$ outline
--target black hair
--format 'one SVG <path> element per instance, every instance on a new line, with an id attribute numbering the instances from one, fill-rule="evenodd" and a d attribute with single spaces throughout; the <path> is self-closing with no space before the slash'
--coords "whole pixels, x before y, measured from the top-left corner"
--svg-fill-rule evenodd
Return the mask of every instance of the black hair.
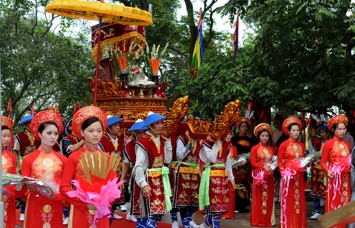
<path id="1" fill-rule="evenodd" d="M 334 132 L 338 127 L 339 123 L 337 123 L 332 126 L 332 131 Z M 343 123 L 346 129 L 348 127 Z"/>
<path id="2" fill-rule="evenodd" d="M 258 132 L 258 138 L 260 138 L 261 133 L 266 131 L 268 134 L 270 138 L 270 133 L 265 129 L 264 129 Z"/>
<path id="3" fill-rule="evenodd" d="M 11 129 L 7 126 L 3 126 L 2 125 L 1 130 L 6 130 L 6 129 L 10 130 Z"/>
<path id="4" fill-rule="evenodd" d="M 81 130 L 83 130 L 83 131 L 92 124 L 96 122 L 100 122 L 100 123 L 103 129 L 103 127 L 101 121 L 96 117 L 91 117 L 89 118 L 82 123 Z"/>
<path id="5" fill-rule="evenodd" d="M 52 121 L 48 121 L 48 122 L 41 123 L 39 127 L 38 128 L 38 132 L 41 133 L 42 133 L 47 126 L 52 125 L 56 126 L 56 127 L 59 132 L 59 128 L 56 123 Z"/>
<path id="6" fill-rule="evenodd" d="M 230 133 L 230 131 L 235 132 L 236 129 L 234 125 L 232 125 L 229 130 Z"/>
<path id="7" fill-rule="evenodd" d="M 290 131 L 292 127 L 292 126 L 297 125 L 301 131 L 299 124 L 295 123 L 293 123 L 289 125 L 287 129 L 289 130 L 287 131 Z"/>
<path id="8" fill-rule="evenodd" d="M 282 123 L 284 119 L 282 115 L 278 114 L 273 117 L 273 122 L 278 122 Z"/>

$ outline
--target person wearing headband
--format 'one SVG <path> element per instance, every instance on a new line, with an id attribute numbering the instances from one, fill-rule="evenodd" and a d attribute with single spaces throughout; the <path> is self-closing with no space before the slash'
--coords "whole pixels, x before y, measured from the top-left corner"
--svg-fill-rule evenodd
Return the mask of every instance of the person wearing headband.
<path id="1" fill-rule="evenodd" d="M 289 227 L 296 227 L 303 228 L 307 227 L 306 208 L 306 204 L 304 188 L 304 176 L 305 168 L 300 166 L 301 159 L 305 156 L 305 147 L 299 140 L 300 132 L 302 128 L 302 122 L 297 116 L 292 116 L 283 121 L 282 128 L 283 132 L 287 135 L 289 135 L 289 139 L 283 142 L 278 149 L 278 165 L 281 175 L 280 191 L 281 203 L 280 207 L 281 209 L 280 227 L 284 228 Z"/>
<path id="2" fill-rule="evenodd" d="M 261 123 L 255 127 L 254 132 L 255 137 L 259 138 L 259 144 L 252 147 L 250 156 L 251 164 L 253 168 L 252 175 L 253 179 L 252 190 L 252 203 L 250 219 L 251 223 L 251 226 L 262 227 L 270 227 L 275 225 L 275 216 L 274 193 L 274 188 L 273 171 L 271 165 L 274 154 L 274 150 L 270 145 L 270 140 L 272 132 L 272 129 L 270 125 L 266 123 Z"/>
<path id="3" fill-rule="evenodd" d="M 30 127 L 32 135 L 41 142 L 41 143 L 38 149 L 23 158 L 21 171 L 21 175 L 31 177 L 39 180 L 51 188 L 51 193 L 37 192 L 35 188 L 33 189 L 30 188 L 30 192 L 27 198 L 24 225 L 26 227 L 31 227 L 35 228 L 40 227 L 57 227 L 62 226 L 63 220 L 63 216 L 62 207 L 65 199 L 59 191 L 59 186 L 61 182 L 62 173 L 64 164 L 67 158 L 63 155 L 53 150 L 53 147 L 57 142 L 59 135 L 63 130 L 63 123 L 60 114 L 52 110 L 45 110 L 36 114 L 32 120 Z"/>
<path id="4" fill-rule="evenodd" d="M 325 206 L 325 214 L 336 209 L 349 202 L 350 202 L 351 192 L 350 162 L 351 160 L 350 150 L 350 146 L 349 142 L 343 139 L 346 132 L 346 128 L 348 124 L 348 117 L 342 114 L 340 114 L 332 117 L 328 122 L 328 130 L 334 133 L 333 138 L 325 142 L 323 146 L 322 155 L 320 163 L 327 177 L 326 187 Z M 341 226 L 336 227 L 346 227 L 346 225 Z"/>
<path id="5" fill-rule="evenodd" d="M 169 164 L 172 159 L 172 147 L 170 139 L 162 136 L 163 130 L 163 121 L 166 117 L 153 112 L 149 112 L 144 122 L 148 130 L 144 136 L 140 138 L 136 146 L 135 180 L 137 184 L 141 189 L 143 198 L 142 208 L 144 209 L 143 216 L 147 218 L 146 227 L 150 228 L 157 227 L 157 223 L 160 219 L 162 215 L 171 210 L 171 203 L 170 199 L 171 195 L 171 189 L 169 179 L 169 169 L 163 164 Z"/>
<path id="6" fill-rule="evenodd" d="M 101 191 L 104 186 L 117 177 L 115 170 L 109 169 L 109 164 L 112 157 L 100 149 L 99 144 L 107 124 L 107 117 L 104 111 L 95 106 L 87 106 L 80 109 L 73 115 L 72 126 L 74 132 L 79 138 L 84 140 L 83 146 L 78 150 L 70 154 L 68 159 L 64 166 L 60 191 L 71 205 L 71 210 L 69 220 L 69 226 L 73 228 L 90 227 L 97 226 L 95 227 L 106 228 L 110 227 L 108 215 L 104 215 L 100 218 L 95 218 L 98 208 L 92 204 L 88 204 L 78 197 L 70 197 L 70 193 L 73 193 L 72 179 L 79 182 L 83 191 Z M 100 177 L 91 170 L 99 170 L 95 162 L 99 163 L 98 158 L 101 157 L 106 157 L 107 163 L 100 163 L 100 170 L 108 169 L 104 177 Z M 93 160 L 92 169 L 87 169 L 88 154 Z"/>

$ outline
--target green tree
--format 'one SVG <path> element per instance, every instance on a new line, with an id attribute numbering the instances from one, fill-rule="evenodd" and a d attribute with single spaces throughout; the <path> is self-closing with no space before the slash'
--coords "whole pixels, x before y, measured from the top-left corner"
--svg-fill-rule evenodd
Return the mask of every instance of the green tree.
<path id="1" fill-rule="evenodd" d="M 18 121 L 26 112 L 28 113 L 33 102 L 37 110 L 45 109 L 54 104 L 54 102 L 58 102 L 61 113 L 68 114 L 72 114 L 72 105 L 78 101 L 91 103 L 90 89 L 87 82 L 87 77 L 92 76 L 93 72 L 93 67 L 89 60 L 90 53 L 87 47 L 87 41 L 82 32 L 71 37 L 64 35 L 64 31 L 68 28 L 58 24 L 57 17 L 50 14 L 44 14 L 42 6 L 46 4 L 45 2 L 35 1 L 13 2 L 15 1 L 2 1 L 0 9 L 0 26 L 2 31 L 0 34 L 0 55 L 2 59 L 2 102 L 6 104 L 8 98 L 12 98 L 15 117 Z M 61 28 L 54 30 L 56 26 L 61 26 Z"/>
<path id="2" fill-rule="evenodd" d="M 335 1 L 268 1 L 230 1 L 219 10 L 226 15 L 240 11 L 244 20 L 255 29 L 254 50 L 251 54 L 251 64 L 247 66 L 253 74 L 246 77 L 249 82 L 247 86 L 253 97 L 264 99 L 279 109 L 288 111 L 301 110 L 321 110 L 325 111 L 335 105 L 343 109 L 348 110 L 355 105 L 353 83 L 355 79 L 354 70 L 354 54 L 350 54 L 354 47 L 354 18 L 355 4 L 349 0 Z M 265 89 L 265 83 L 271 85 L 275 88 Z"/>

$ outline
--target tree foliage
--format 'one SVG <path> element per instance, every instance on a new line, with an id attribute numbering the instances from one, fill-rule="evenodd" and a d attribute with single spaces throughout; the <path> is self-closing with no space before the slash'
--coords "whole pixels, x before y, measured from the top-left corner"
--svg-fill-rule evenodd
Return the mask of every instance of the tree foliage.
<path id="1" fill-rule="evenodd" d="M 211 119 L 222 111 L 225 103 L 239 98 L 245 107 L 248 100 L 257 99 L 282 111 L 289 112 L 303 110 L 328 110 L 333 106 L 337 106 L 347 111 L 355 106 L 354 46 L 355 42 L 355 7 L 351 0 L 331 1 L 318 0 L 294 1 L 268 0 L 264 1 L 230 0 L 226 4 L 217 7 L 217 0 L 202 1 L 204 54 L 202 66 L 196 80 L 189 73 L 192 53 L 197 34 L 198 9 L 192 0 L 119 0 L 122 4 L 148 10 L 151 3 L 154 24 L 146 27 L 147 42 L 150 46 L 154 44 L 162 46 L 169 42 L 167 54 L 162 58 L 160 81 L 168 81 L 168 87 L 166 91 L 170 104 L 179 96 L 188 95 L 191 102 L 191 112 L 197 112 L 203 117 Z M 93 66 L 89 61 L 90 46 L 82 34 L 71 37 L 64 35 L 71 31 L 71 20 L 62 20 L 59 28 L 55 32 L 53 21 L 55 17 L 48 14 L 39 14 L 41 9 L 48 1 L 9 1 L 1 1 L 0 25 L 4 32 L 0 34 L 0 51 L 2 61 L 4 100 L 12 96 L 18 117 L 27 111 L 33 101 L 38 108 L 45 108 L 51 103 L 58 100 L 62 113 L 77 100 L 91 101 L 90 92 L 85 78 L 92 76 Z M 238 11 L 243 20 L 253 31 L 243 42 L 236 57 L 232 57 L 231 48 L 232 44 L 231 35 L 217 32 L 215 14 L 219 13 L 229 18 L 231 26 Z M 142 58 L 139 63 L 147 75 L 151 74 L 147 58 Z M 187 16 L 177 17 L 178 9 L 184 9 Z"/>
<path id="2" fill-rule="evenodd" d="M 21 2 L 3 1 L 0 11 L 0 26 L 3 32 L 0 35 L 0 50 L 2 69 L 2 101 L 5 105 L 8 98 L 12 98 L 14 113 L 17 120 L 27 112 L 28 114 L 33 103 L 37 111 L 45 109 L 57 102 L 62 113 L 71 113 L 73 104 L 77 101 L 90 100 L 90 90 L 86 78 L 92 75 L 92 66 L 89 60 L 90 54 L 84 36 L 80 33 L 73 37 L 68 37 L 64 35 L 63 30 L 54 31 L 54 27 L 58 26 L 55 15 L 44 14 L 42 6 L 46 2 L 28 1 Z"/>
<path id="3" fill-rule="evenodd" d="M 248 89 L 254 98 L 260 98 L 282 110 L 327 110 L 333 106 L 337 106 L 346 110 L 355 106 L 353 95 L 355 91 L 351 83 L 355 81 L 354 68 L 354 54 L 350 54 L 355 44 L 353 27 L 355 6 L 350 0 L 334 1 L 277 1 L 271 0 L 269 1 L 229 1 L 221 11 L 226 14 L 235 12 L 235 8 L 240 11 L 244 20 L 255 29 L 255 37 L 253 41 L 255 48 L 251 56 L 251 64 L 247 66 L 254 74 L 251 80 L 255 82 L 248 85 Z M 264 83 L 272 84 L 274 88 L 265 88 Z"/>

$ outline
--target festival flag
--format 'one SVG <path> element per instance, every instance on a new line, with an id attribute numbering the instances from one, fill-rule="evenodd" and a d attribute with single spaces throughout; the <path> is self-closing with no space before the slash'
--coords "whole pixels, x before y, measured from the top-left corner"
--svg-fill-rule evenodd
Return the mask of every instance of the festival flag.
<path id="1" fill-rule="evenodd" d="M 36 113 L 35 112 L 35 108 L 34 103 L 32 103 L 31 110 L 31 116 L 33 116 L 34 117 Z"/>
<path id="2" fill-rule="evenodd" d="M 239 18 L 240 14 L 238 11 L 237 18 L 234 25 L 235 29 L 233 36 L 233 55 L 236 56 L 238 51 L 238 43 L 239 27 Z"/>
<path id="3" fill-rule="evenodd" d="M 75 104 L 74 102 L 73 109 L 73 114 L 75 114 L 77 110 L 78 111 L 80 108 L 80 103 L 78 100 Z"/>
<path id="4" fill-rule="evenodd" d="M 12 102 L 11 98 L 9 98 L 8 101 L 7 112 L 8 110 L 8 119 L 9 117 L 12 121 L 13 118 L 13 115 Z"/>
<path id="5" fill-rule="evenodd" d="M 198 34 L 195 43 L 192 59 L 191 68 L 191 74 L 195 77 L 193 78 L 197 78 L 197 71 L 202 64 L 203 50 L 203 43 L 202 24 L 202 10 L 200 7 L 200 15 L 197 28 L 198 32 Z"/>
<path id="6" fill-rule="evenodd" d="M 7 110 L 8 112 L 8 118 L 12 120 L 13 120 L 13 114 L 12 101 L 10 97 L 8 100 Z M 10 137 L 10 141 L 8 146 L 8 150 L 11 151 L 13 151 L 14 141 L 13 134 L 11 134 Z"/>

